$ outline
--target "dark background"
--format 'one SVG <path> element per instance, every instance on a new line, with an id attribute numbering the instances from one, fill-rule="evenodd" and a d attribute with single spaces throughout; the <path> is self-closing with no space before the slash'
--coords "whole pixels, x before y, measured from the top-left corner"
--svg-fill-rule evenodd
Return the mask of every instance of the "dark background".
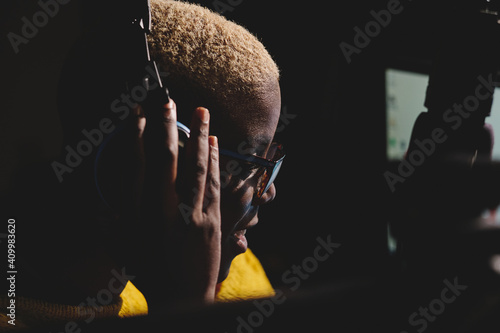
<path id="1" fill-rule="evenodd" d="M 278 195 L 272 204 L 261 209 L 260 225 L 248 233 L 250 246 L 261 260 L 273 284 L 278 287 L 283 283 L 281 274 L 312 255 L 319 236 L 326 240 L 328 235 L 341 246 L 329 260 L 320 264 L 318 270 L 302 283 L 304 288 L 354 275 L 374 275 L 390 269 L 391 260 L 387 251 L 387 212 L 392 209 L 387 200 L 390 194 L 382 176 L 387 167 L 385 156 L 385 114 L 384 69 L 388 66 L 429 66 L 442 39 L 450 25 L 450 9 L 458 3 L 451 1 L 401 1 L 402 13 L 392 16 L 391 23 L 382 29 L 359 54 L 352 54 L 352 62 L 348 64 L 338 45 L 343 41 L 354 45 L 354 27 L 364 28 L 373 18 L 369 11 L 386 9 L 388 1 L 289 2 L 284 1 L 245 0 L 223 15 L 246 27 L 258 36 L 281 68 L 282 104 L 294 116 L 276 138 L 286 145 L 287 157 L 276 183 Z M 62 136 L 56 108 L 56 85 L 65 56 L 81 28 L 82 18 L 79 14 L 79 1 L 74 0 L 60 7 L 60 11 L 28 44 L 20 46 L 20 52 L 15 55 L 5 35 L 11 31 L 20 33 L 22 16 L 29 17 L 40 8 L 35 1 L 7 1 L 3 0 L 0 73 L 2 109 L 0 116 L 0 190 L 5 194 L 15 171 L 24 165 L 44 159 L 54 158 L 59 152 Z M 212 1 L 191 1 L 213 9 Z M 7 215 L 9 207 L 1 207 Z"/>
<path id="2" fill-rule="evenodd" d="M 260 37 L 280 66 L 282 73 L 282 100 L 289 113 L 297 115 L 279 136 L 286 145 L 288 155 L 276 183 L 278 195 L 272 205 L 262 208 L 259 226 L 249 232 L 252 249 L 259 255 L 274 285 L 282 284 L 282 274 L 294 264 L 300 265 L 303 259 L 312 255 L 317 243 L 316 238 L 331 235 L 332 240 L 342 245 L 328 261 L 319 265 L 319 269 L 303 282 L 303 286 L 311 286 L 353 275 L 374 275 L 390 270 L 392 263 L 387 251 L 387 214 L 391 207 L 387 200 L 390 195 L 382 173 L 386 170 L 385 147 L 386 143 L 384 69 L 389 66 L 416 69 L 429 68 L 441 40 L 450 28 L 451 2 L 424 1 L 400 2 L 403 9 L 400 14 L 393 15 L 390 24 L 381 30 L 360 53 L 352 55 L 352 62 L 348 64 L 338 45 L 343 41 L 353 45 L 356 25 L 363 30 L 366 24 L 373 19 L 369 11 L 386 9 L 388 1 L 337 1 L 329 4 L 311 3 L 268 4 L 253 1 L 243 3 L 230 13 L 226 13 L 227 17 L 241 23 Z"/>

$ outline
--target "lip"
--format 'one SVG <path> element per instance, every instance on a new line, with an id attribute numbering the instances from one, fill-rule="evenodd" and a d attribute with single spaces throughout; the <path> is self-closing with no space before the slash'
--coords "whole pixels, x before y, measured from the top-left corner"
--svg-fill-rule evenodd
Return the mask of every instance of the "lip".
<path id="1" fill-rule="evenodd" d="M 248 242 L 246 236 L 245 236 L 247 229 L 251 228 L 258 224 L 258 219 L 257 214 L 251 221 L 247 223 L 242 226 L 236 226 L 234 231 L 231 236 L 231 238 L 234 242 L 233 241 L 235 251 L 239 254 L 246 252 L 248 248 Z"/>
<path id="2" fill-rule="evenodd" d="M 236 231 L 231 237 L 234 242 L 234 247 L 235 249 L 238 254 L 246 252 L 248 248 L 248 242 L 245 236 L 246 230 L 247 229 L 243 229 L 243 230 Z"/>

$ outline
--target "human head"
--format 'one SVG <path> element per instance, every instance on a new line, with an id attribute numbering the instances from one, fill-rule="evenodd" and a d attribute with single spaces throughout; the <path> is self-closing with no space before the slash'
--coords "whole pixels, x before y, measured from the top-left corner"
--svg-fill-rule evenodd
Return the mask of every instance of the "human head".
<path id="1" fill-rule="evenodd" d="M 194 107 L 203 106 L 209 109 L 211 114 L 211 133 L 219 138 L 220 147 L 244 153 L 264 154 L 272 140 L 278 122 L 280 110 L 279 71 L 274 61 L 258 39 L 242 27 L 207 9 L 200 6 L 176 1 L 152 0 L 152 30 L 149 40 L 151 56 L 159 64 L 160 70 L 169 74 L 163 79 L 178 107 L 178 119 L 187 124 Z M 239 174 L 221 181 L 222 193 L 221 207 L 223 240 L 221 271 L 219 281 L 226 277 L 232 259 L 242 250 L 234 246 L 233 235 L 236 230 L 254 225 L 257 221 L 258 207 L 274 198 L 275 194 L 274 184 L 259 200 L 254 197 L 255 183 L 251 178 L 243 179 L 245 175 Z M 224 171 L 225 161 L 221 158 L 221 170 Z"/>
<path id="2" fill-rule="evenodd" d="M 239 153 L 263 155 L 273 138 L 280 112 L 279 71 L 272 58 L 258 39 L 242 27 L 203 7 L 178 1 L 152 0 L 152 30 L 149 36 L 149 47 L 152 58 L 158 63 L 163 82 L 177 106 L 177 119 L 188 126 L 194 109 L 200 105 L 210 110 L 210 134 L 217 136 L 220 148 L 228 149 Z M 104 19 L 106 29 L 95 27 L 86 32 L 70 51 L 61 75 L 58 100 L 63 132 L 66 146 L 75 147 L 85 137 L 82 131 L 97 128 L 101 119 L 109 118 L 115 128 L 131 114 L 131 109 L 123 97 L 122 81 L 127 77 L 127 66 L 132 66 L 125 55 L 128 49 L 139 46 L 128 42 L 128 35 L 122 36 L 122 26 L 115 27 Z M 275 192 L 274 185 L 258 200 L 254 198 L 255 177 L 242 182 L 243 171 L 238 176 L 221 179 L 221 206 L 223 235 L 224 239 L 220 281 L 227 274 L 231 261 L 238 252 L 231 243 L 230 239 L 235 230 L 256 223 L 258 206 L 273 199 Z M 96 196 L 96 188 L 94 179 L 95 157 L 99 150 L 96 146 L 91 155 L 83 159 L 71 174 L 64 174 L 64 185 L 69 181 L 77 188 L 79 211 L 89 212 L 88 197 Z M 221 157 L 221 175 L 227 170 L 228 160 Z M 123 166 L 113 165 L 109 168 L 116 175 Z M 105 175 L 109 188 L 115 184 Z"/>

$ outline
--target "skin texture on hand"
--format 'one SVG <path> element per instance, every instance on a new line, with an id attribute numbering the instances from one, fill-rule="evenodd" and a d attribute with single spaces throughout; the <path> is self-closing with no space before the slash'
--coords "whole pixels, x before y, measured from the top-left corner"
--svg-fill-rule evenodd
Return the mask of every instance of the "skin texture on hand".
<path id="1" fill-rule="evenodd" d="M 179 152 L 175 102 L 171 100 L 159 110 L 143 110 L 141 106 L 136 109 L 136 116 L 128 126 L 126 135 L 130 140 L 125 140 L 123 150 L 127 162 L 121 188 L 131 190 L 122 192 L 121 219 L 131 228 L 139 227 L 133 224 L 145 217 L 148 225 L 146 229 L 156 233 L 156 242 L 142 242 L 142 259 L 153 256 L 154 260 L 146 260 L 150 266 L 163 266 L 172 278 L 177 288 L 178 296 L 196 302 L 213 303 L 219 270 L 221 253 L 220 175 L 219 168 L 218 139 L 209 135 L 210 112 L 204 108 L 197 108 L 193 114 L 191 125 L 192 135 L 186 143 L 182 179 L 178 179 L 178 158 Z M 151 292 L 145 286 L 142 292 L 155 295 L 148 298 L 154 299 L 166 292 L 169 288 L 162 289 L 161 280 Z M 154 281 L 158 279 L 145 273 L 142 277 L 144 281 Z M 156 270 L 150 268 L 143 271 L 159 274 Z M 181 207 L 190 213 L 182 213 Z"/>

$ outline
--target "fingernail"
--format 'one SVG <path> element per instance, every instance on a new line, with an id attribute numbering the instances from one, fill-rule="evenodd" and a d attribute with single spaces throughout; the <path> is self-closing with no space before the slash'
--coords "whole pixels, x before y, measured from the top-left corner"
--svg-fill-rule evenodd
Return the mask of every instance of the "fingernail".
<path id="1" fill-rule="evenodd" d="M 167 119 L 171 118 L 172 114 L 173 108 L 168 105 L 170 104 L 166 104 L 163 109 L 163 115 L 165 119 Z"/>
<path id="2" fill-rule="evenodd" d="M 209 111 L 205 108 L 200 108 L 202 107 L 198 108 L 198 115 L 201 121 L 206 124 L 209 120 Z"/>
<path id="3" fill-rule="evenodd" d="M 135 104 L 133 107 L 133 112 L 135 116 L 139 117 L 143 117 L 144 115 L 144 110 L 140 104 Z"/>
<path id="4" fill-rule="evenodd" d="M 171 99 L 169 99 L 168 103 L 164 104 L 164 108 L 170 108 L 170 109 L 174 108 L 175 104 L 175 102 Z"/>
<path id="5" fill-rule="evenodd" d="M 213 148 L 218 149 L 218 140 L 216 136 L 209 136 L 209 145 Z"/>

